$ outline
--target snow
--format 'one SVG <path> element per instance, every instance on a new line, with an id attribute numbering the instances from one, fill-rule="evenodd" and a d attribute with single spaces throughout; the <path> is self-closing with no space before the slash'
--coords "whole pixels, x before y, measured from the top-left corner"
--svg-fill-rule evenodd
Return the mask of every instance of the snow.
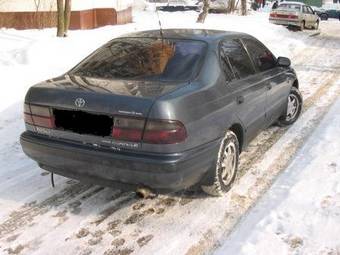
<path id="1" fill-rule="evenodd" d="M 22 106 L 27 89 L 35 83 L 60 75 L 68 70 L 98 47 L 115 37 L 130 32 L 158 28 L 156 12 L 147 11 L 134 13 L 134 23 L 120 26 L 109 26 L 93 30 L 81 31 L 71 31 L 69 38 L 55 38 L 56 29 L 18 31 L 11 29 L 0 29 L 0 68 L 3 91 L 0 96 L 0 254 L 5 254 L 16 249 L 23 249 L 22 254 L 55 254 L 56 249 L 62 254 L 101 254 L 113 248 L 111 244 L 116 235 L 126 241 L 120 249 L 133 250 L 135 254 L 195 254 L 214 248 L 217 241 L 231 231 L 240 219 L 256 202 L 268 188 L 277 175 L 283 171 L 305 140 L 311 135 L 319 120 L 328 110 L 331 104 L 339 94 L 339 66 L 340 54 L 338 46 L 339 22 L 331 21 L 321 24 L 321 36 L 309 37 L 314 31 L 294 32 L 268 23 L 268 13 L 254 13 L 248 16 L 210 14 L 205 24 L 196 24 L 197 12 L 173 13 L 159 13 L 163 28 L 209 28 L 247 32 L 258 38 L 278 56 L 290 57 L 300 79 L 300 86 L 305 102 L 304 112 L 298 122 L 288 130 L 272 127 L 261 133 L 241 156 L 241 177 L 227 196 L 220 198 L 194 197 L 183 195 L 160 196 L 152 200 L 139 201 L 130 193 L 123 193 L 115 189 L 101 188 L 75 182 L 56 175 L 56 189 L 51 189 L 49 176 L 42 172 L 37 165 L 23 154 L 18 139 L 24 128 L 22 117 Z M 282 224 L 282 237 L 300 244 L 296 237 L 303 239 L 303 246 L 313 248 L 304 233 L 294 232 L 294 213 L 300 218 L 304 211 L 296 212 L 288 209 L 290 224 Z M 337 212 L 338 197 L 326 193 L 328 187 L 323 187 L 321 194 L 328 195 L 330 222 L 334 219 L 333 214 Z M 246 248 L 240 246 L 244 241 L 240 237 L 232 242 L 235 252 Z M 264 229 L 258 229 L 256 234 L 268 237 L 268 242 L 277 240 Z M 261 249 L 261 243 L 250 240 L 248 246 L 250 250 Z M 152 240 L 146 246 L 141 246 L 139 240 L 152 236 Z M 322 178 L 329 180 L 326 173 L 337 177 L 337 173 L 332 173 L 325 168 Z M 308 193 L 323 202 L 314 189 Z M 108 230 L 114 221 L 118 221 L 116 230 Z M 333 131 L 326 126 L 329 136 L 335 135 Z M 89 235 L 80 238 L 78 233 L 85 233 Z M 336 138 L 330 139 L 336 148 Z M 288 217 L 278 213 L 275 217 Z M 299 186 L 297 193 L 305 190 Z M 311 219 L 312 215 L 305 214 L 306 218 Z M 226 239 L 226 245 L 230 247 L 230 242 Z M 303 161 L 303 156 L 296 160 Z M 314 209 L 321 205 L 316 203 Z"/>
<path id="2" fill-rule="evenodd" d="M 5 12 L 19 12 L 36 11 L 38 5 L 39 11 L 57 11 L 57 5 L 55 0 L 42 0 L 38 1 L 30 0 L 11 0 L 9 1 L 0 1 L 0 11 Z M 99 1 L 91 0 L 72 0 L 72 10 L 76 11 L 92 9 L 97 8 L 114 8 L 118 11 L 123 10 L 133 5 L 133 0 L 103 0 Z"/>
<path id="3" fill-rule="evenodd" d="M 340 149 L 338 135 L 340 131 L 340 99 L 333 106 L 308 141 L 298 153 L 292 163 L 251 211 L 215 254 L 315 254 L 339 254 L 340 250 L 339 238 L 340 234 Z"/>

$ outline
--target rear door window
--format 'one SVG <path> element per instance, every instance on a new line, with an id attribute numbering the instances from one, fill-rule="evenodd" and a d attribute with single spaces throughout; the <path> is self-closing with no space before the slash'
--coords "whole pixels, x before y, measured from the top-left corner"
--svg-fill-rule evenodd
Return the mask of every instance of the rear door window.
<path id="1" fill-rule="evenodd" d="M 308 6 L 307 7 L 308 11 L 310 14 L 314 14 L 314 12 L 312 8 Z"/>
<path id="2" fill-rule="evenodd" d="M 153 38 L 119 38 L 104 46 L 95 52 L 73 69 L 69 74 L 73 75 L 109 79 L 146 80 L 175 81 L 185 81 L 190 80 L 200 67 L 207 46 L 205 42 L 192 40 L 177 40 Z"/>
<path id="3" fill-rule="evenodd" d="M 258 70 L 262 72 L 273 68 L 276 67 L 276 59 L 273 55 L 268 49 L 258 42 L 254 40 L 250 39 L 243 39 L 243 43 L 244 42 L 249 54 L 251 57 L 255 66 Z"/>
<path id="4" fill-rule="evenodd" d="M 285 3 L 284 4 L 280 4 L 279 7 L 281 9 L 288 9 L 296 11 L 300 11 L 301 9 L 301 5 L 297 4 Z"/>
<path id="5" fill-rule="evenodd" d="M 242 79 L 247 77 L 255 73 L 255 72 L 250 59 L 242 44 L 239 40 L 223 40 L 220 47 L 221 54 L 220 52 L 222 64 L 227 66 L 224 68 L 231 74 L 226 74 L 231 78 L 236 77 L 234 78 Z"/>

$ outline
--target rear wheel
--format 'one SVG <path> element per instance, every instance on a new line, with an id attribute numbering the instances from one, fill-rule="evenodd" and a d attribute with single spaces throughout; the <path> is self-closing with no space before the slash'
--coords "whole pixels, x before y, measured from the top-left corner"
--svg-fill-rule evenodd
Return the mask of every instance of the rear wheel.
<path id="1" fill-rule="evenodd" d="M 236 177 L 238 167 L 239 155 L 239 143 L 237 137 L 234 132 L 229 130 L 226 133 L 225 137 L 222 139 L 219 150 L 215 169 L 210 173 L 210 178 L 201 186 L 203 191 L 208 194 L 212 196 L 221 196 L 229 191 L 233 184 Z"/>
<path id="2" fill-rule="evenodd" d="M 320 16 L 321 20 L 328 20 L 328 16 L 329 15 L 323 14 Z"/>
<path id="3" fill-rule="evenodd" d="M 303 101 L 302 96 L 298 89 L 294 87 L 293 86 L 288 97 L 287 103 L 287 107 L 284 115 L 280 117 L 278 121 L 278 125 L 281 126 L 285 126 L 293 124 L 299 117 L 301 113 Z"/>
<path id="4" fill-rule="evenodd" d="M 300 24 L 300 31 L 303 31 L 305 27 L 305 21 L 302 21 Z"/>

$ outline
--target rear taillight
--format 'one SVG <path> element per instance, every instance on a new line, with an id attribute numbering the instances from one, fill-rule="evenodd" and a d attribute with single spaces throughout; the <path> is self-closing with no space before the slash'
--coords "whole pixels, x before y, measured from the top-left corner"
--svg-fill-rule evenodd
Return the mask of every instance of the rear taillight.
<path id="1" fill-rule="evenodd" d="M 173 144 L 182 142 L 186 139 L 187 135 L 186 130 L 184 126 L 181 122 L 172 120 L 148 120 L 145 124 L 145 119 L 120 117 L 115 117 L 112 132 L 112 137 L 118 140 L 134 142 L 142 142 L 152 144 Z"/>
<path id="2" fill-rule="evenodd" d="M 55 128 L 55 122 L 54 117 L 49 107 L 41 106 L 34 105 L 24 104 L 24 119 L 26 123 L 31 125 L 48 128 L 52 129 Z"/>
<path id="3" fill-rule="evenodd" d="M 114 123 L 112 131 L 112 135 L 115 139 L 119 140 L 135 142 L 141 142 L 145 123 L 144 119 L 135 118 L 115 117 L 114 119 Z"/>
<path id="4" fill-rule="evenodd" d="M 30 105 L 31 113 L 33 115 L 45 117 L 51 117 L 52 115 L 49 107 L 38 106 L 34 105 Z"/>
<path id="5" fill-rule="evenodd" d="M 43 127 L 52 129 L 55 128 L 55 122 L 53 117 L 44 117 L 32 115 L 33 122 L 35 126 Z"/>
<path id="6" fill-rule="evenodd" d="M 276 17 L 277 16 L 276 13 L 270 13 L 270 17 Z"/>
<path id="7" fill-rule="evenodd" d="M 32 115 L 27 113 L 24 113 L 24 119 L 25 123 L 32 125 L 34 125 L 32 117 Z"/>
<path id="8" fill-rule="evenodd" d="M 288 18 L 291 19 L 298 19 L 298 16 L 294 15 L 288 15 Z"/>
<path id="9" fill-rule="evenodd" d="M 156 144 L 173 144 L 182 142 L 186 139 L 187 135 L 186 130 L 184 126 L 181 122 L 177 121 L 169 120 L 148 120 L 146 126 L 145 131 L 143 137 L 143 142 L 147 143 Z"/>

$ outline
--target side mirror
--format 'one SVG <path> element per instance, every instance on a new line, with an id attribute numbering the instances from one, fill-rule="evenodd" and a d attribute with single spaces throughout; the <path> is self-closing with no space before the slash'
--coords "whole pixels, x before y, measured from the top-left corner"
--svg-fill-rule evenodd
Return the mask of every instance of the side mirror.
<path id="1" fill-rule="evenodd" d="M 283 57 L 278 57 L 277 61 L 277 65 L 283 67 L 289 67 L 291 64 L 291 62 L 289 58 Z"/>

